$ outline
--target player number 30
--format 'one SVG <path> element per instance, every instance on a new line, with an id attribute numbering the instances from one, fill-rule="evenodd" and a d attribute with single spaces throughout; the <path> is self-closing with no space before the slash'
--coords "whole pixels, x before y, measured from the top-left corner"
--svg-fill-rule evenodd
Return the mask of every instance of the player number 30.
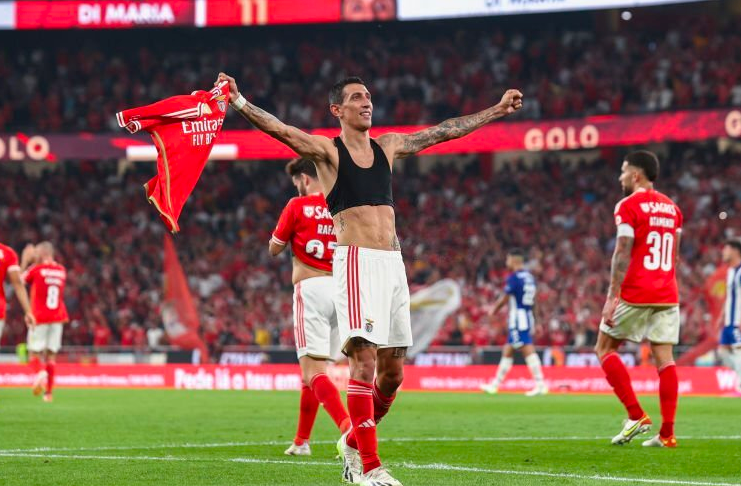
<path id="1" fill-rule="evenodd" d="M 644 267 L 648 270 L 658 270 L 659 268 L 663 271 L 670 271 L 673 265 L 674 235 L 670 233 L 666 233 L 662 234 L 655 231 L 648 233 L 647 242 L 649 254 L 644 257 Z"/>

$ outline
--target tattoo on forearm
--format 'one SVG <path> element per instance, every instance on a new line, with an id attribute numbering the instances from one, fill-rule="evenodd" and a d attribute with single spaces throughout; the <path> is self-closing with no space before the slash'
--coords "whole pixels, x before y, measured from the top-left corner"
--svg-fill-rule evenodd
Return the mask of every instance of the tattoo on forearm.
<path id="1" fill-rule="evenodd" d="M 283 124 L 275 116 L 256 106 L 248 102 L 247 102 L 240 112 L 240 114 L 258 128 L 262 130 L 268 130 L 273 126 L 277 124 Z"/>
<path id="2" fill-rule="evenodd" d="M 631 260 L 631 253 L 634 239 L 625 237 L 618 237 L 615 250 L 613 255 L 611 267 L 611 278 L 608 296 L 612 298 L 617 297 Z"/>
<path id="3" fill-rule="evenodd" d="M 396 251 L 400 251 L 401 249 L 400 243 L 397 234 L 393 234 L 391 242 L 391 246 L 392 250 Z"/>
<path id="4" fill-rule="evenodd" d="M 462 137 L 470 133 L 476 129 L 492 121 L 498 117 L 493 107 L 474 114 L 446 120 L 438 125 L 407 136 L 405 136 L 402 151 L 405 154 L 413 154 L 438 143 Z"/>

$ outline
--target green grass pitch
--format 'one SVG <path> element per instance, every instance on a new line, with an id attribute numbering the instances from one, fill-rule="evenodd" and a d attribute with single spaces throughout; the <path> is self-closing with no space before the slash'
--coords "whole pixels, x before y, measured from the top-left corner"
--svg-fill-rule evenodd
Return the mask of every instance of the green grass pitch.
<path id="1" fill-rule="evenodd" d="M 294 458 L 282 455 L 295 430 L 298 392 L 234 392 L 58 389 L 53 404 L 44 403 L 25 389 L 0 389 L 0 486 L 62 485 L 175 485 L 339 485 L 341 468 L 335 457 L 336 430 L 321 408 L 312 439 L 312 457 Z M 680 447 L 675 450 L 641 448 L 643 436 L 626 446 L 611 446 L 608 439 L 619 431 L 624 413 L 614 396 L 560 395 L 532 398 L 515 395 L 444 394 L 401 392 L 389 415 L 379 426 L 381 458 L 404 485 L 531 485 L 654 484 L 712 485 L 741 484 L 741 399 L 681 397 L 676 428 Z M 661 421 L 656 396 L 640 397 L 655 422 Z"/>

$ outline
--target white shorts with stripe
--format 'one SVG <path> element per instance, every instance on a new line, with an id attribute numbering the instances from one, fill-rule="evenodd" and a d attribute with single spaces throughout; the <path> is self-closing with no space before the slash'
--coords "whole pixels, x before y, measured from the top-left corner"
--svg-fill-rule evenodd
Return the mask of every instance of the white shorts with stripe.
<path id="1" fill-rule="evenodd" d="M 35 326 L 34 330 L 29 329 L 27 336 L 27 347 L 28 351 L 39 353 L 47 350 L 56 353 L 61 349 L 63 329 L 63 323 L 54 323 L 50 324 L 40 324 Z"/>
<path id="2" fill-rule="evenodd" d="M 394 347 L 409 347 L 413 345 L 410 315 L 410 297 L 406 274 L 401 252 L 377 250 L 350 246 L 338 246 L 334 251 L 333 274 L 336 295 L 335 300 L 341 346 L 343 352 L 350 338 L 360 337 L 383 348 Z"/>
<path id="3" fill-rule="evenodd" d="M 307 356 L 328 359 L 336 359 L 340 354 L 339 337 L 335 307 L 333 298 L 335 286 L 331 275 L 304 279 L 294 286 L 293 306 L 294 316 L 294 334 L 298 357 Z"/>
<path id="4" fill-rule="evenodd" d="M 645 340 L 657 344 L 677 344 L 679 340 L 680 328 L 680 314 L 678 305 L 668 306 L 637 306 L 620 301 L 614 314 L 614 324 L 611 328 L 602 321 L 600 325 L 600 331 L 616 339 L 633 341 L 639 343 Z"/>

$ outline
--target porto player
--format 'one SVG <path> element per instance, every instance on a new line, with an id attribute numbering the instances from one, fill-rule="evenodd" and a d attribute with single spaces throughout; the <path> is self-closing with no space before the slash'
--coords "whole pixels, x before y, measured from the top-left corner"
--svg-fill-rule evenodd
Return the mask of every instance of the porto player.
<path id="1" fill-rule="evenodd" d="M 730 239 L 724 243 L 722 251 L 722 259 L 729 267 L 727 273 L 726 300 L 724 314 L 724 322 L 719 341 L 719 353 L 724 364 L 735 372 L 737 376 L 736 391 L 741 394 L 741 239 Z"/>
<path id="2" fill-rule="evenodd" d="M 343 434 L 350 428 L 350 418 L 342 402 L 339 392 L 327 375 L 327 362 L 339 353 L 339 338 L 333 297 L 335 292 L 332 276 L 332 260 L 336 244 L 333 222 L 320 188 L 315 165 L 310 160 L 297 159 L 290 162 L 286 168 L 300 196 L 292 198 L 283 210 L 269 245 L 270 255 L 276 256 L 285 250 L 290 242 L 293 258 L 292 282 L 294 286 L 294 332 L 298 357 L 303 379 L 297 434 L 291 446 L 284 452 L 288 455 L 310 455 L 309 439 L 320 402 Z"/>
<path id="3" fill-rule="evenodd" d="M 535 278 L 524 266 L 524 252 L 518 249 L 514 249 L 508 252 L 506 263 L 507 267 L 512 273 L 508 276 L 504 291 L 500 298 L 495 302 L 491 315 L 496 314 L 509 301 L 508 332 L 508 341 L 505 347 L 498 367 L 497 374 L 492 382 L 481 387 L 486 393 L 493 394 L 498 393 L 499 388 L 513 364 L 514 351 L 520 349 L 535 382 L 535 387 L 526 393 L 528 397 L 547 394 L 548 390 L 545 384 L 542 370 L 541 361 L 532 342 L 532 333 L 534 325 L 534 317 L 533 310 L 537 289 Z"/>
<path id="4" fill-rule="evenodd" d="M 626 197 L 617 204 L 614 213 L 617 230 L 616 244 L 612 261 L 610 286 L 602 314 L 602 320 L 595 350 L 600 360 L 607 379 L 629 415 L 621 432 L 611 440 L 613 444 L 629 443 L 636 435 L 649 431 L 653 422 L 643 410 L 634 392 L 628 372 L 617 352 L 623 341 L 628 340 L 635 342 L 649 341 L 660 381 L 659 394 L 663 422 L 658 435 L 644 442 L 643 446 L 676 447 L 674 425 L 678 394 L 678 380 L 672 349 L 679 341 L 680 319 L 676 266 L 683 220 L 682 212 L 671 199 L 653 188 L 659 173 L 659 163 L 655 154 L 647 151 L 636 151 L 625 156 L 619 180 Z"/>
<path id="5" fill-rule="evenodd" d="M 6 313 L 6 298 L 3 289 L 3 283 L 7 277 L 13 287 L 16 296 L 24 312 L 24 320 L 28 328 L 31 329 L 37 324 L 31 308 L 29 298 L 21 277 L 21 269 L 16 252 L 10 247 L 0 243 L 0 339 L 4 328 Z"/>
<path id="6" fill-rule="evenodd" d="M 35 374 L 33 390 L 36 396 L 45 390 L 44 401 L 51 402 L 54 382 L 56 357 L 62 343 L 63 325 L 69 320 L 64 300 L 64 292 L 67 276 L 66 268 L 54 260 L 54 248 L 50 242 L 42 242 L 35 247 L 27 246 L 22 255 L 22 268 L 26 269 L 23 275 L 25 282 L 30 285 L 32 310 L 37 320 L 37 326 L 28 332 L 27 343 L 29 354 L 29 362 Z M 42 371 L 42 358 L 45 366 Z"/>
<path id="7" fill-rule="evenodd" d="M 516 90 L 508 90 L 499 103 L 475 114 L 447 120 L 438 125 L 410 134 L 388 133 L 375 139 L 370 137 L 373 107 L 371 95 L 363 81 L 356 77 L 346 78 L 333 86 L 329 94 L 329 110 L 341 125 L 341 134 L 334 138 L 309 134 L 286 124 L 246 100 L 240 93 L 234 79 L 221 72 L 216 82 L 229 81 L 231 106 L 258 128 L 286 145 L 301 156 L 314 162 L 334 223 L 338 244 L 334 254 L 333 273 L 341 349 L 349 357 L 350 373 L 347 403 L 353 427 L 352 432 L 342 436 L 340 443 L 343 454 L 343 479 L 348 482 L 376 486 L 397 486 L 401 484 L 381 464 L 377 448 L 376 424 L 389 410 L 403 379 L 403 367 L 407 348 L 412 345 L 409 290 L 399 240 L 396 233 L 394 205 L 391 185 L 393 160 L 410 156 L 439 143 L 462 137 L 495 120 L 515 112 L 522 107 L 522 94 Z"/>

